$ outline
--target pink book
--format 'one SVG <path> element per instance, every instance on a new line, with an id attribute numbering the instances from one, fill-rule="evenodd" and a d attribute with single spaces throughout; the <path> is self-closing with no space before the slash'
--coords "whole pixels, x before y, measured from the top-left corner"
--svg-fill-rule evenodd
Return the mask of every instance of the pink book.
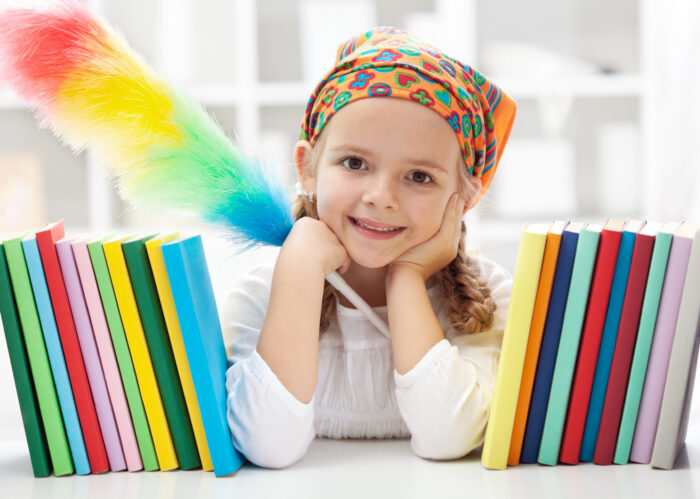
<path id="1" fill-rule="evenodd" d="M 646 464 L 650 462 L 654 444 L 671 351 L 681 298 L 694 236 L 700 226 L 685 222 L 677 229 L 673 236 L 652 342 L 647 369 L 629 461 Z"/>
<path id="2" fill-rule="evenodd" d="M 87 246 L 86 239 L 73 240 L 71 245 L 81 284 L 99 355 L 121 442 L 128 471 L 137 471 L 143 468 L 138 446 L 114 350 L 95 276 Z"/>
<path id="3" fill-rule="evenodd" d="M 55 243 L 56 249 L 81 350 L 93 399 L 109 462 L 111 471 L 120 471 L 126 469 L 126 465 L 112 406 L 109 398 L 106 383 L 86 305 L 74 257 L 69 239 L 63 238 Z"/>

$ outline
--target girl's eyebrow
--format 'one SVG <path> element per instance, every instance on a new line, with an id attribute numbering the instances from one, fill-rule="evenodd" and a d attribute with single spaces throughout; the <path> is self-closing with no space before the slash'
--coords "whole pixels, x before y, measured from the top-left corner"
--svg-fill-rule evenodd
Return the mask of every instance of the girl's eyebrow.
<path id="1" fill-rule="evenodd" d="M 404 162 L 417 166 L 421 166 L 429 169 L 438 170 L 445 173 L 449 173 L 445 167 L 434 161 L 429 159 L 413 158 L 408 158 Z M 356 153 L 367 157 L 371 157 L 374 155 L 370 151 L 359 146 L 351 144 L 342 144 L 337 146 L 330 148 L 330 152 L 347 152 Z"/>

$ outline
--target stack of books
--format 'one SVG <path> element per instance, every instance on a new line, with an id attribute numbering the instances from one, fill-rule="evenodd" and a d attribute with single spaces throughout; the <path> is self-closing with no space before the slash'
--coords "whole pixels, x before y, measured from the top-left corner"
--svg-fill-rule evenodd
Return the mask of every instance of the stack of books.
<path id="1" fill-rule="evenodd" d="M 218 476 L 234 473 L 245 461 L 233 446 L 227 423 L 225 379 L 227 360 L 215 298 L 200 236 L 180 238 L 178 234 L 122 237 L 66 238 L 62 220 L 38 230 L 0 243 L 0 309 L 32 465 L 35 476 L 98 473 L 108 471 L 168 470 L 177 468 L 212 470 Z"/>
<path id="2" fill-rule="evenodd" d="M 493 399 L 481 460 L 486 468 L 501 469 L 521 463 L 546 464 L 592 462 L 598 464 L 650 463 L 655 468 L 672 469 L 685 438 L 698 355 L 698 322 L 700 311 L 700 226 L 689 222 L 663 224 L 638 221 L 607 220 L 604 225 L 556 221 L 549 224 L 525 226 L 521 237 Z"/>

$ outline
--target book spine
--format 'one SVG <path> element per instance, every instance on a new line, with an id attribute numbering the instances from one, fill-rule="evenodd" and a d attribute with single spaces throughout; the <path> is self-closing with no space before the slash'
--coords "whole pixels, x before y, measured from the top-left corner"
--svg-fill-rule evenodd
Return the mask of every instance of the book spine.
<path id="1" fill-rule="evenodd" d="M 76 329 L 99 422 L 111 470 L 118 471 L 126 469 L 126 464 L 112 407 L 107 388 L 103 370 L 89 318 L 85 301 L 75 261 L 69 241 L 56 242 L 56 248 Z"/>
<path id="2" fill-rule="evenodd" d="M 670 233 L 659 233 L 656 237 L 645 294 L 640 321 L 640 325 L 630 370 L 630 378 L 624 404 L 614 459 L 615 464 L 628 464 L 637 417 L 650 351 L 668 259 L 672 236 Z"/>
<path id="3" fill-rule="evenodd" d="M 33 473 L 36 478 L 49 476 L 51 472 L 50 457 L 46 437 L 40 416 L 36 389 L 32 380 L 28 356 L 22 335 L 20 323 L 10 279 L 4 247 L 0 242 L 0 313 L 18 400 Z"/>
<path id="4" fill-rule="evenodd" d="M 655 438 L 672 345 L 685 278 L 692 244 L 692 240 L 674 235 L 671 246 L 666 274 L 660 301 L 658 314 L 650 351 L 647 372 L 641 396 L 637 422 L 630 454 L 630 461 L 646 464 L 650 462 Z"/>
<path id="5" fill-rule="evenodd" d="M 620 322 L 602 413 L 594 457 L 594 463 L 607 465 L 612 463 L 618 433 L 623 402 L 629 378 L 629 371 L 638 329 L 643 299 L 654 241 L 654 236 L 638 234 L 636 238 L 635 244 Z"/>
<path id="6" fill-rule="evenodd" d="M 167 334 L 163 316 L 145 246 L 145 239 L 135 241 L 123 242 L 122 247 L 150 355 L 153 361 L 153 367 L 179 465 L 183 469 L 193 469 L 201 466 L 191 424 L 188 415 L 184 396 L 178 375 L 172 350 Z"/>
<path id="7" fill-rule="evenodd" d="M 580 460 L 588 462 L 593 460 L 600 422 L 615 345 L 629 272 L 635 237 L 635 233 L 625 230 L 622 235 L 611 291 L 610 300 L 608 308 L 595 370 L 593 383 L 582 441 L 581 448 Z"/>
<path id="8" fill-rule="evenodd" d="M 515 268 L 514 283 L 506 321 L 493 398 L 491 405 L 482 454 L 482 462 L 485 467 L 495 469 L 506 469 L 517 400 L 531 322 L 546 240 L 546 235 L 529 233 L 525 231 L 522 235 Z"/>
<path id="9" fill-rule="evenodd" d="M 24 252 L 39 316 L 59 403 L 61 410 L 75 470 L 78 475 L 90 474 L 90 468 L 76 407 L 71 388 L 65 361 L 57 329 L 37 244 L 35 238 L 21 241 Z"/>
<path id="10" fill-rule="evenodd" d="M 106 383 L 107 389 L 118 431 L 118 436 L 122 447 L 128 471 L 136 471 L 143 468 L 121 378 L 98 290 L 94 272 L 85 242 L 76 242 L 71 245 L 84 295 L 90 320 Z"/>
<path id="11" fill-rule="evenodd" d="M 130 352 L 121 319 L 110 275 L 101 241 L 88 243 L 88 249 L 93 266 L 114 350 L 118 364 L 120 375 L 126 396 L 144 471 L 156 471 L 159 467 L 153 443 Z"/>
<path id="12" fill-rule="evenodd" d="M 591 279 L 599 242 L 600 233 L 584 229 L 580 236 L 575 258 L 571 283 L 562 328 L 562 332 L 553 375 L 551 393 L 547 407 L 538 460 L 542 464 L 555 465 L 558 459 L 563 429 L 569 398 L 574 367 L 576 363 L 580 337 L 588 299 Z"/>
<path id="13" fill-rule="evenodd" d="M 521 454 L 521 462 L 528 463 L 536 462 L 539 451 L 547 406 L 550 395 L 551 382 L 560 338 L 562 324 L 566 305 L 576 249 L 579 237 L 578 233 L 565 230 L 562 237 L 547 315 L 533 389 Z"/>
<path id="14" fill-rule="evenodd" d="M 613 280 L 614 270 L 620 243 L 622 232 L 603 229 L 601 235 L 600 250 L 598 254 L 591 290 L 591 296 L 581 340 L 581 346 L 572 389 L 570 406 L 568 412 L 561 446 L 560 461 L 569 464 L 578 464 L 586 416 L 588 408 L 596 363 Z"/>
<path id="15" fill-rule="evenodd" d="M 164 471 L 177 468 L 178 464 L 167 420 L 163 406 L 145 336 L 136 304 L 120 241 L 109 241 L 103 246 L 126 336 L 151 433 L 160 469 Z"/>
<path id="16" fill-rule="evenodd" d="M 100 473 L 109 470 L 109 464 L 93 400 L 88 382 L 82 355 L 69 305 L 62 274 L 60 268 L 54 242 L 63 237 L 63 226 L 60 222 L 51 227 L 37 232 L 36 236 L 49 291 L 68 371 L 88 457 L 92 473 Z"/>

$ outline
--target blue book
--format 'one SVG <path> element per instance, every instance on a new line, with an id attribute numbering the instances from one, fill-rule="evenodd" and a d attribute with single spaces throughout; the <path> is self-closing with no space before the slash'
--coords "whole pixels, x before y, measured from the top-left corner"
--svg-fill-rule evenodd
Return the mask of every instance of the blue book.
<path id="1" fill-rule="evenodd" d="M 232 473 L 239 469 L 244 462 L 244 458 L 234 447 L 227 420 L 225 379 L 227 367 L 227 357 L 213 289 L 202 243 L 201 236 L 178 239 L 160 246 L 164 259 L 197 398 L 215 475 L 220 476 Z"/>
<path id="2" fill-rule="evenodd" d="M 521 463 L 533 463 L 537 461 L 551 385 L 559 343 L 563 320 L 573 268 L 575 254 L 580 232 L 583 228 L 584 224 L 579 221 L 568 225 L 563 232 L 554 276 L 550 300 L 548 307 L 533 388 L 521 453 Z"/>
<path id="3" fill-rule="evenodd" d="M 52 374 L 65 427 L 70 450 L 76 473 L 80 476 L 91 472 L 71 386 L 67 371 L 64 355 L 57 328 L 36 237 L 32 235 L 22 240 L 22 245 L 45 342 Z"/>
<path id="4" fill-rule="evenodd" d="M 593 460 L 597 440 L 600 421 L 604 404 L 608 381 L 626 289 L 634 245 L 637 233 L 645 223 L 633 220 L 627 223 L 622 235 L 611 288 L 611 292 L 595 370 L 587 416 L 581 446 L 580 461 L 589 462 Z"/>

